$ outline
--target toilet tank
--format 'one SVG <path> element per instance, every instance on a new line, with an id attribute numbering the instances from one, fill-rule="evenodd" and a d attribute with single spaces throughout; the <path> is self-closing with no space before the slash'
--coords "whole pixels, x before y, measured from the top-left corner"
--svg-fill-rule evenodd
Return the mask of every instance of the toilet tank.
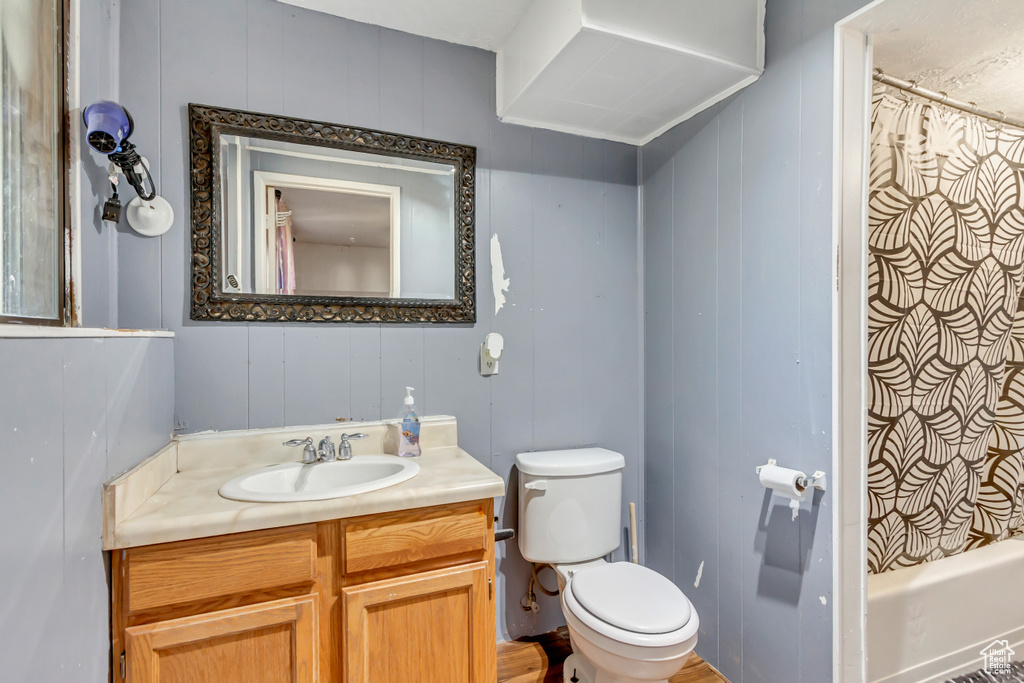
<path id="1" fill-rule="evenodd" d="M 522 453 L 515 457 L 519 472 L 519 525 L 518 542 L 521 553 L 528 561 L 540 563 L 573 563 L 601 558 L 620 546 L 622 471 L 625 463 L 623 455 L 601 448 L 583 448 L 579 449 Z"/>

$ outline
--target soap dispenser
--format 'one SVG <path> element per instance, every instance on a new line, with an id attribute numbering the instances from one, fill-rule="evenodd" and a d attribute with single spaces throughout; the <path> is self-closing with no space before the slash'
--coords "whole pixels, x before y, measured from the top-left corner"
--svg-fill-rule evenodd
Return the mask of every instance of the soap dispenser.
<path id="1" fill-rule="evenodd" d="M 404 409 L 401 418 L 398 452 L 399 457 L 416 457 L 421 455 L 421 450 L 419 442 L 420 428 L 420 421 L 414 409 L 414 400 L 412 396 L 413 387 L 406 387 L 407 395 L 404 400 Z"/>

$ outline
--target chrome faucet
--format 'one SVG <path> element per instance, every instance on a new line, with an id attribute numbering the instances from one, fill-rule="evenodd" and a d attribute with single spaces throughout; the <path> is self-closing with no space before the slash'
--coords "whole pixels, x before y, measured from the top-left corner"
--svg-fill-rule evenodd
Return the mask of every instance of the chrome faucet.
<path id="1" fill-rule="evenodd" d="M 314 449 L 312 437 L 307 437 L 304 439 L 295 439 L 284 442 L 283 445 L 291 447 L 304 446 L 303 457 L 302 462 L 305 464 L 310 464 L 318 462 L 318 456 L 316 450 Z"/>
<path id="2" fill-rule="evenodd" d="M 331 437 L 328 435 L 323 438 L 319 443 L 317 450 L 318 455 L 321 462 L 331 462 L 336 459 L 334 443 L 331 441 Z"/>
<path id="3" fill-rule="evenodd" d="M 338 452 L 336 456 L 335 446 L 329 435 L 324 437 L 315 448 L 313 438 L 297 439 L 284 442 L 283 446 L 295 447 L 304 446 L 302 464 L 313 464 L 319 462 L 331 462 L 337 460 L 350 460 L 352 455 L 350 439 L 363 439 L 369 435 L 362 433 L 355 433 L 353 434 L 342 434 Z"/>
<path id="4" fill-rule="evenodd" d="M 348 460 L 352 458 L 351 444 L 349 442 L 350 439 L 362 439 L 367 437 L 368 435 L 364 433 L 354 433 L 352 434 L 342 434 L 340 438 L 341 442 L 339 447 L 340 451 L 338 457 L 339 460 Z"/>

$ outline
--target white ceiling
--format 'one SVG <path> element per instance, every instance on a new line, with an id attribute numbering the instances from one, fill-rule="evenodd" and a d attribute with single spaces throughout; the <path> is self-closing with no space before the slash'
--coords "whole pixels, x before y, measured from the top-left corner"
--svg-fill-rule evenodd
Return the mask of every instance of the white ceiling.
<path id="1" fill-rule="evenodd" d="M 873 35 L 875 48 L 874 59 L 876 65 L 892 76 L 915 81 L 921 86 L 967 102 L 973 102 L 983 109 L 994 112 L 1001 111 L 1014 118 L 1024 120 L 1024 2 L 1020 0 L 888 0 L 859 19 L 857 27 Z"/>
<path id="2" fill-rule="evenodd" d="M 279 0 L 287 4 L 328 13 L 358 21 L 459 44 L 497 51 L 514 28 L 532 0 Z"/>
<path id="3" fill-rule="evenodd" d="M 390 200 L 385 197 L 370 196 L 351 193 L 301 189 L 284 187 L 282 191 L 284 200 L 292 214 L 293 234 L 297 242 L 346 246 L 373 247 L 388 247 L 390 242 Z"/>

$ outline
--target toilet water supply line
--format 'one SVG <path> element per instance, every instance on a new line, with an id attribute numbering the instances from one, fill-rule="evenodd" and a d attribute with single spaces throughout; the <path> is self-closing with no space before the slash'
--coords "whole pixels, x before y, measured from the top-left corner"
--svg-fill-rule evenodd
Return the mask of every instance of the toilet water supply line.
<path id="1" fill-rule="evenodd" d="M 557 597 L 560 592 L 558 588 L 552 591 L 543 586 L 537 575 L 539 566 L 540 570 L 546 568 L 555 569 L 552 565 L 545 563 L 531 563 L 531 578 L 527 592 L 521 599 L 521 606 L 524 611 L 531 611 L 535 613 L 539 612 L 539 604 L 536 599 L 535 586 L 543 593 L 550 597 Z"/>

